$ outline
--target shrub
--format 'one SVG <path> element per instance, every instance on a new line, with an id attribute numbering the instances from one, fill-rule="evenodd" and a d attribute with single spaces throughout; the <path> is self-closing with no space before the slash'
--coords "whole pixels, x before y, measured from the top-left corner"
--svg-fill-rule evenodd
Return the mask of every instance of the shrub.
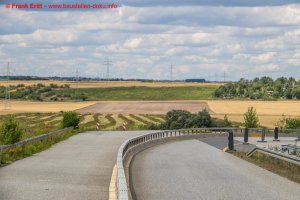
<path id="1" fill-rule="evenodd" d="M 183 110 L 172 110 L 167 113 L 165 117 L 166 121 L 160 124 L 152 124 L 147 128 L 150 129 L 163 130 L 167 129 L 171 130 L 176 129 L 190 128 L 205 127 L 211 127 L 213 123 L 213 121 L 210 115 L 207 110 L 204 110 L 195 114 L 193 114 L 187 111 Z"/>
<path id="2" fill-rule="evenodd" d="M 9 117 L 3 124 L 0 128 L 0 142 L 3 144 L 12 144 L 17 142 L 21 140 L 22 136 L 24 131 L 23 130 L 20 126 L 18 122 L 12 117 Z"/>
<path id="3" fill-rule="evenodd" d="M 80 117 L 79 116 L 76 112 L 71 111 L 69 112 L 64 112 L 63 115 L 62 123 L 60 124 L 62 124 L 62 128 L 72 127 L 77 128 L 79 128 Z"/>
<path id="4" fill-rule="evenodd" d="M 199 112 L 195 115 L 192 127 L 211 127 L 212 123 L 212 121 L 211 117 L 209 113 L 205 108 L 204 110 Z"/>
<path id="5" fill-rule="evenodd" d="M 191 120 L 192 115 L 190 112 L 182 110 L 171 110 L 173 111 L 169 111 L 166 115 L 166 121 L 165 123 L 166 125 L 162 127 L 166 127 L 168 129 L 177 129 L 186 128 L 188 125 L 190 118 Z"/>
<path id="6" fill-rule="evenodd" d="M 225 115 L 223 120 L 224 122 L 225 127 L 230 127 L 232 125 L 230 121 L 229 120 L 227 115 Z"/>
<path id="7" fill-rule="evenodd" d="M 281 127 L 279 128 L 288 129 L 296 129 L 300 128 L 300 117 L 294 117 L 296 118 L 288 117 L 283 116 L 282 119 L 281 119 L 277 122 L 277 126 Z"/>
<path id="8" fill-rule="evenodd" d="M 244 124 L 246 128 L 257 128 L 259 125 L 259 121 L 256 111 L 257 110 L 253 107 L 249 107 L 247 111 L 244 115 Z"/>

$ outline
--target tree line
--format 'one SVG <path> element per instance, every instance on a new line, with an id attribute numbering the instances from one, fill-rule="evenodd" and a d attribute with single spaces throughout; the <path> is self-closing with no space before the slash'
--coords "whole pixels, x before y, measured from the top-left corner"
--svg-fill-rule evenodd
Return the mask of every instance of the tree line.
<path id="1" fill-rule="evenodd" d="M 226 99 L 237 98 L 260 99 L 300 99 L 300 80 L 297 81 L 295 78 L 291 77 L 287 78 L 288 77 L 281 77 L 274 80 L 270 77 L 264 76 L 265 77 L 258 78 L 258 77 L 252 80 L 247 80 L 242 78 L 237 82 L 231 82 L 221 86 L 215 90 L 214 94 L 213 94 L 215 98 L 222 98 Z"/>

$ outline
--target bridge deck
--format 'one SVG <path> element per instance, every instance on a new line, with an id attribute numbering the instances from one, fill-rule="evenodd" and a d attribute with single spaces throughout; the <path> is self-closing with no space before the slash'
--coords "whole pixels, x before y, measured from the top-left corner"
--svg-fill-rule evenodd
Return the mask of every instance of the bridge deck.
<path id="1" fill-rule="evenodd" d="M 137 132 L 89 132 L 76 135 L 65 141 L 59 143 L 47 150 L 16 162 L 0 169 L 0 199 L 7 200 L 49 200 L 60 199 L 81 200 L 108 199 L 108 191 L 113 167 L 116 161 L 117 151 L 122 142 L 129 138 L 145 133 L 145 131 Z"/>
<path id="2" fill-rule="evenodd" d="M 238 200 L 251 200 L 255 199 L 272 200 L 277 199 L 298 200 L 300 192 L 300 185 L 238 158 L 198 140 L 184 141 L 169 143 L 148 149 L 136 155 L 132 164 L 131 174 L 132 178 L 132 182 L 135 192 L 134 196 L 138 199 L 146 200 L 185 199 Z"/>

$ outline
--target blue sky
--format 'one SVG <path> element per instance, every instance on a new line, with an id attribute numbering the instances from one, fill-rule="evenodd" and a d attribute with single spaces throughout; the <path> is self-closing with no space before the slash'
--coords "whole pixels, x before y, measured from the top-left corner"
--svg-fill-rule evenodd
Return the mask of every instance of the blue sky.
<path id="1" fill-rule="evenodd" d="M 270 0 L 262 2 L 258 0 L 189 0 L 185 1 L 129 0 L 108 1 L 122 6 L 116 9 L 84 10 L 45 10 L 39 11 L 11 9 L 6 9 L 4 3 L 23 2 L 31 3 L 31 1 L 21 1 L 3 0 L 0 9 L 0 75 L 4 74 L 5 62 L 10 60 L 14 75 L 65 76 L 74 76 L 78 67 L 81 76 L 96 77 L 105 77 L 105 69 L 104 62 L 108 55 L 114 64 L 111 68 L 111 77 L 133 78 L 168 79 L 170 64 L 173 63 L 174 78 L 178 79 L 193 78 L 205 78 L 211 80 L 221 80 L 225 71 L 228 80 L 237 80 L 241 77 L 251 78 L 265 75 L 274 77 L 285 76 L 293 76 L 300 79 L 300 5 L 294 0 Z M 60 0 L 36 0 L 33 2 L 56 3 L 67 3 L 76 1 Z M 105 2 L 92 0 L 80 0 L 76 2 Z"/>

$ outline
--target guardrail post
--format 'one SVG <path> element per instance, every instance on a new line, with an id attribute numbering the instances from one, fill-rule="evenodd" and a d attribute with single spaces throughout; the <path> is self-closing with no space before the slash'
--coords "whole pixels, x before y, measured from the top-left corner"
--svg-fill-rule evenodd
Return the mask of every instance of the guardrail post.
<path id="1" fill-rule="evenodd" d="M 262 128 L 261 131 L 261 140 L 257 141 L 258 142 L 266 142 L 265 139 L 265 128 Z"/>
<path id="2" fill-rule="evenodd" d="M 280 141 L 278 138 L 279 131 L 278 127 L 275 127 L 274 132 L 274 137 L 273 141 Z"/>
<path id="3" fill-rule="evenodd" d="M 232 130 L 231 130 L 227 133 L 229 133 L 228 140 L 228 148 L 227 152 L 234 152 L 235 151 L 234 146 L 234 135 Z"/>
<path id="4" fill-rule="evenodd" d="M 244 144 L 250 144 L 248 143 L 249 135 L 249 130 L 250 129 L 246 128 L 244 130 Z M 241 130 L 242 130 L 242 129 L 241 128 Z"/>

